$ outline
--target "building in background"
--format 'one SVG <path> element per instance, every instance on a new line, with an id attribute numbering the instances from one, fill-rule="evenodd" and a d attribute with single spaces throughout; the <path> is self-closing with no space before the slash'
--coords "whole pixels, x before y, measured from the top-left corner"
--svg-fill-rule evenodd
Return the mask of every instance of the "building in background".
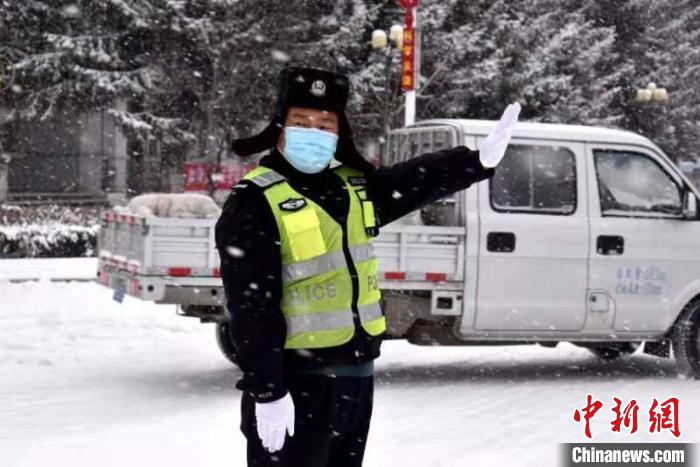
<path id="1" fill-rule="evenodd" d="M 8 158 L 9 162 L 3 165 L 0 160 L 0 201 L 21 204 L 57 203 L 62 204 L 121 204 L 134 195 L 146 192 L 175 192 L 183 190 L 183 164 L 170 162 L 184 159 L 192 148 L 168 145 L 146 134 L 126 134 L 106 109 L 86 112 L 66 112 L 64 118 L 43 122 L 12 122 L 0 127 L 3 159 Z M 11 112 L 12 108 L 0 106 L 0 122 Z M 116 107 L 123 109 L 128 104 L 121 102 Z M 176 153 L 179 157 L 169 157 Z"/>
<path id="2" fill-rule="evenodd" d="M 41 122 L 14 121 L 3 126 L 3 151 L 10 159 L 7 167 L 6 202 L 33 203 L 62 202 L 93 204 L 120 202 L 127 195 L 127 169 L 128 165 L 127 138 L 106 111 L 93 111 L 86 113 L 66 113 L 64 118 Z M 10 108 L 0 106 L 0 117 L 9 114 Z"/>

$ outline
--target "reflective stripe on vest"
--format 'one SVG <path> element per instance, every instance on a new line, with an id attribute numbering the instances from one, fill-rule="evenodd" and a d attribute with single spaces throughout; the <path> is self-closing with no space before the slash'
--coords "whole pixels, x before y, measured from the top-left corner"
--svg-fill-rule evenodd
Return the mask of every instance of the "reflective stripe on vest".
<path id="1" fill-rule="evenodd" d="M 311 332 L 353 326 L 352 310 L 347 309 L 341 310 L 286 317 L 287 328 L 287 332 L 291 334 L 297 334 L 305 332 Z M 358 306 L 358 310 L 361 322 L 365 324 L 382 317 L 381 306 L 377 303 L 367 304 L 369 305 Z"/>
<path id="2" fill-rule="evenodd" d="M 251 177 L 246 178 L 251 181 L 257 185 L 264 188 L 280 181 L 285 180 L 285 177 L 273 170 L 268 170 Z M 335 168 L 341 165 L 337 160 L 333 160 L 330 165 L 331 168 Z M 257 169 L 253 169 L 254 171 Z"/>
<path id="3" fill-rule="evenodd" d="M 307 260 L 284 265 L 282 269 L 282 279 L 284 283 L 306 278 L 336 269 L 346 267 L 346 262 L 343 250 L 333 251 Z M 354 263 L 356 263 L 376 258 L 373 247 L 371 243 L 365 243 L 356 245 L 349 247 L 350 253 Z"/>
<path id="4" fill-rule="evenodd" d="M 263 188 L 285 179 L 283 176 L 275 171 L 266 171 L 248 179 L 257 185 Z"/>
<path id="5" fill-rule="evenodd" d="M 355 191 L 360 200 L 364 225 L 367 235 L 372 237 L 377 236 L 379 232 L 376 221 L 376 215 L 374 209 L 374 204 L 368 198 L 366 189 L 362 188 Z"/>

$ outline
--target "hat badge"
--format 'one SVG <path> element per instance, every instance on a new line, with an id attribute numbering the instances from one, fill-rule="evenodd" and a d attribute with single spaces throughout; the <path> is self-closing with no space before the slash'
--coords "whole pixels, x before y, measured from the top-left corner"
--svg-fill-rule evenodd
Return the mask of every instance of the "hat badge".
<path id="1" fill-rule="evenodd" d="M 311 94 L 318 97 L 324 96 L 326 93 L 326 85 L 324 81 L 320 80 L 317 80 L 312 83 L 310 90 Z"/>

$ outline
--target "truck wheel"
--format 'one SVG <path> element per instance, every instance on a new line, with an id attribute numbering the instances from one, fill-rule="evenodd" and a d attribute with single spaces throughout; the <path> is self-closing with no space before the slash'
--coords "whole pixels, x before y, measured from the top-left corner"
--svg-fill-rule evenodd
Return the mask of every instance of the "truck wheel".
<path id="1" fill-rule="evenodd" d="M 614 360 L 619 358 L 622 356 L 634 353 L 639 347 L 642 344 L 638 342 L 624 342 L 620 343 L 614 343 L 606 345 L 592 346 L 587 348 L 595 355 L 604 360 Z"/>
<path id="2" fill-rule="evenodd" d="M 238 357 L 234 346 L 231 340 L 228 327 L 230 323 L 227 321 L 216 323 L 216 339 L 219 349 L 230 362 L 237 366 L 239 365 Z"/>
<path id="3" fill-rule="evenodd" d="M 673 326 L 672 337 L 672 346 L 674 356 L 681 374 L 689 378 L 696 379 L 700 379 L 700 299 L 690 303 L 686 306 Z"/>

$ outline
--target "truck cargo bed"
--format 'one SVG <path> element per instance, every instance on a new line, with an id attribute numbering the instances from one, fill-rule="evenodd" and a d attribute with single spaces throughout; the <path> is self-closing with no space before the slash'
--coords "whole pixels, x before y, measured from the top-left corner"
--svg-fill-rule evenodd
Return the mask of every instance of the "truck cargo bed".
<path id="1" fill-rule="evenodd" d="M 117 213 L 107 210 L 102 213 L 102 226 L 98 240 L 98 281 L 108 287 L 139 298 L 164 303 L 175 303 L 193 305 L 222 305 L 224 296 L 219 267 L 219 254 L 215 246 L 214 232 L 216 219 L 190 219 L 147 217 Z M 382 228 L 380 234 L 374 241 L 375 253 L 379 261 L 379 287 L 386 290 L 461 290 L 463 286 L 466 229 L 462 227 L 425 226 L 417 225 L 390 225 Z"/>

